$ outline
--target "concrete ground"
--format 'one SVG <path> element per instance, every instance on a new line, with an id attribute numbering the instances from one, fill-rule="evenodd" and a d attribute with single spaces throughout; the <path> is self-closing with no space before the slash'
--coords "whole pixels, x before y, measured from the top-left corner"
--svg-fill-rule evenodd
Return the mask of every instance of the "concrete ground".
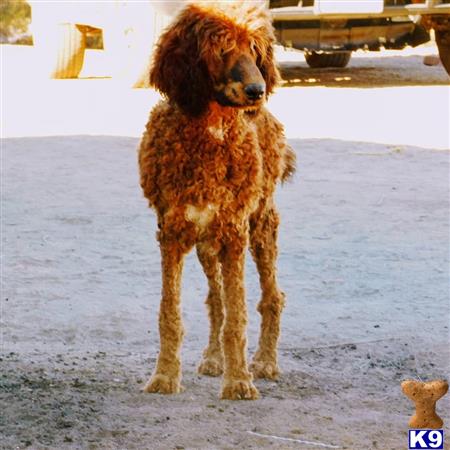
<path id="1" fill-rule="evenodd" d="M 1 448 L 62 449 L 314 449 L 318 448 L 407 449 L 407 423 L 414 407 L 400 392 L 400 382 L 407 378 L 427 380 L 449 377 L 449 134 L 450 113 L 449 80 L 441 66 L 425 67 L 421 57 L 436 50 L 429 46 L 403 53 L 357 54 L 348 69 L 308 70 L 301 56 L 280 53 L 285 81 L 268 105 L 286 125 L 286 133 L 298 156 L 298 172 L 293 182 L 279 189 L 277 199 L 281 215 L 279 278 L 287 297 L 280 348 L 281 379 L 277 382 L 257 381 L 262 398 L 253 402 L 218 401 L 219 379 L 199 377 L 195 370 L 208 334 L 204 300 L 207 287 L 195 255 L 187 257 L 183 283 L 183 307 L 186 330 L 183 353 L 185 393 L 174 396 L 147 395 L 139 392 L 153 368 L 158 349 L 157 316 L 160 287 L 160 270 L 154 214 L 148 209 L 138 186 L 136 149 L 147 115 L 158 96 L 151 90 L 132 90 L 117 81 L 98 77 L 98 67 L 81 80 L 49 81 L 34 75 L 31 49 L 2 47 L 2 200 L 3 261 L 1 309 L 0 440 Z M 250 317 L 248 333 L 250 354 L 255 350 L 259 321 L 255 308 L 259 296 L 256 272 L 249 257 L 246 280 Z M 449 395 L 438 403 L 438 413 L 450 424 Z"/>

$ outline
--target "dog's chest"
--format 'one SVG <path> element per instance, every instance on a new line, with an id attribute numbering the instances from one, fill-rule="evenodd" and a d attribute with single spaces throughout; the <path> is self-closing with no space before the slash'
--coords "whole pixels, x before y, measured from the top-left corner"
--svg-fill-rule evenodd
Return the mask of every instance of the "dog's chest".
<path id="1" fill-rule="evenodd" d="M 261 153 L 252 135 L 231 139 L 223 129 L 207 129 L 209 135 L 212 130 L 217 139 L 209 138 L 202 146 L 202 151 L 190 159 L 191 167 L 189 185 L 184 192 L 183 199 L 185 206 L 185 216 L 187 220 L 196 224 L 200 230 L 206 230 L 211 223 L 216 219 L 220 222 L 227 222 L 230 218 L 239 215 L 247 216 L 255 210 L 262 194 L 262 186 L 263 170 Z"/>
<path id="2" fill-rule="evenodd" d="M 210 200 L 225 200 L 237 195 L 243 191 L 252 191 L 262 183 L 262 157 L 255 130 L 246 124 L 241 124 L 240 128 L 235 124 L 231 125 L 222 120 L 218 120 L 202 128 L 197 128 L 194 133 L 188 129 L 183 134 L 183 146 L 178 148 L 183 150 L 183 161 L 179 161 L 183 167 L 183 178 L 188 192 L 192 191 L 199 199 L 206 198 Z"/>
<path id="3" fill-rule="evenodd" d="M 225 139 L 226 134 L 226 130 L 224 128 L 223 123 L 220 119 L 217 123 L 212 124 L 208 126 L 206 131 L 211 137 L 213 139 L 221 143 L 223 143 Z"/>

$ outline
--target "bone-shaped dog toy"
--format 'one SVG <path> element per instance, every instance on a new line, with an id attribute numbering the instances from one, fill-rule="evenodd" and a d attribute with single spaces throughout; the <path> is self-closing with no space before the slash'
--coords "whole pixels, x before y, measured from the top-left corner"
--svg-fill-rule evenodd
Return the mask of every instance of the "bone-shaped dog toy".
<path id="1" fill-rule="evenodd" d="M 415 413 L 411 418 L 408 425 L 412 428 L 425 429 L 438 429 L 443 427 L 443 421 L 436 413 L 436 402 L 447 393 L 449 387 L 447 381 L 441 380 L 437 380 L 429 382 L 421 382 L 413 380 L 406 380 L 401 383 L 401 387 L 404 394 L 412 400 L 415 404 L 416 409 Z"/>

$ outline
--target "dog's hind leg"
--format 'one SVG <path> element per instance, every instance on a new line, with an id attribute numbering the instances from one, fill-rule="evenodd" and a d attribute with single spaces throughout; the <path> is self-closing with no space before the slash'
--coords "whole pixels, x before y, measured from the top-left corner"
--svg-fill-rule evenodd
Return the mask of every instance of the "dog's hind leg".
<path id="1" fill-rule="evenodd" d="M 253 377 L 248 368 L 246 356 L 247 346 L 246 334 L 247 318 L 244 284 L 244 269 L 247 234 L 231 236 L 219 254 L 222 270 L 224 293 L 225 318 L 223 328 L 222 337 L 224 357 L 224 373 L 221 398 L 233 400 L 246 399 L 256 399 L 260 396 L 252 381 Z"/>
<path id="2" fill-rule="evenodd" d="M 218 376 L 222 374 L 223 370 L 223 357 L 221 341 L 221 331 L 224 317 L 223 304 L 223 287 L 221 270 L 218 256 L 214 249 L 206 243 L 199 243 L 197 246 L 197 254 L 208 281 L 209 290 L 206 301 L 210 323 L 210 327 L 209 342 L 203 353 L 203 358 L 199 365 L 198 370 L 200 374 L 211 376 Z"/>
<path id="3" fill-rule="evenodd" d="M 160 242 L 161 255 L 162 259 L 162 297 L 159 316 L 160 348 L 156 369 L 150 380 L 144 388 L 145 392 L 170 394 L 168 393 L 177 393 L 182 391 L 181 382 L 181 371 L 180 348 L 184 332 L 183 328 L 180 305 L 180 298 L 181 280 L 184 252 L 178 243 L 172 241 L 171 243 Z"/>
<path id="4" fill-rule="evenodd" d="M 250 368 L 255 378 L 277 379 L 279 372 L 277 360 L 277 346 L 280 333 L 280 322 L 281 314 L 284 304 L 284 295 L 278 287 L 276 272 L 277 244 L 277 234 L 279 222 L 279 215 L 272 204 L 263 204 L 252 218 L 250 222 L 250 244 L 251 252 L 259 273 L 262 296 L 257 308 L 261 316 L 261 328 L 258 348 L 251 363 Z"/>

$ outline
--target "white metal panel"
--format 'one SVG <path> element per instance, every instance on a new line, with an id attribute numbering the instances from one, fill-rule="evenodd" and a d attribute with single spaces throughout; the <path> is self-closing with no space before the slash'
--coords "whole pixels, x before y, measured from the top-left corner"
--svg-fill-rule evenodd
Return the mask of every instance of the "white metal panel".
<path id="1" fill-rule="evenodd" d="M 343 14 L 366 13 L 382 13 L 384 5 L 384 0 L 315 0 L 314 5 L 314 13 L 319 15 L 324 14 Z"/>

